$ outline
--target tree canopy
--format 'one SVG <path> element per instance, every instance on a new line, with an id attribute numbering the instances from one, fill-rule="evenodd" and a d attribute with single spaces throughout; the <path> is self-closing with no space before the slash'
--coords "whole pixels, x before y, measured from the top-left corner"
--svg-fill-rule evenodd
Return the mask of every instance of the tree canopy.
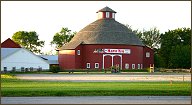
<path id="1" fill-rule="evenodd" d="M 152 28 L 149 30 L 144 30 L 143 28 L 143 31 L 133 30 L 130 25 L 126 25 L 128 29 L 130 31 L 135 33 L 145 45 L 153 49 L 155 53 L 154 56 L 155 67 L 172 68 L 190 68 L 191 66 L 191 59 L 190 61 L 191 55 L 191 49 L 190 51 L 191 45 L 191 29 L 189 28 L 180 28 L 173 30 L 168 30 L 168 32 L 162 33 L 160 33 L 158 29 L 156 27 Z"/>
<path id="2" fill-rule="evenodd" d="M 60 48 L 61 47 L 67 43 L 73 38 L 76 33 L 77 32 L 70 32 L 72 31 L 67 28 L 64 28 L 62 27 L 61 31 L 56 33 L 53 37 L 53 40 L 51 41 L 51 45 L 55 44 L 56 46 L 56 48 Z"/>
<path id="3" fill-rule="evenodd" d="M 12 37 L 12 39 L 23 47 L 24 47 L 29 50 L 35 53 L 41 53 L 41 52 L 40 48 L 44 46 L 44 41 L 40 41 L 38 37 L 38 34 L 34 31 L 26 32 L 28 31 L 17 31 L 19 32 L 14 33 Z"/>
<path id="4" fill-rule="evenodd" d="M 133 30 L 130 25 L 126 25 L 126 26 L 128 29 L 129 30 L 137 35 L 142 42 L 147 46 L 153 49 L 159 49 L 160 47 L 160 40 L 161 36 L 160 38 L 160 33 L 158 29 L 155 27 L 154 28 L 150 28 L 150 30 L 147 30 L 143 29 L 143 31 L 138 31 L 138 28 L 137 30 Z"/>
<path id="5" fill-rule="evenodd" d="M 143 43 L 147 46 L 153 49 L 159 49 L 160 47 L 160 34 L 159 30 L 155 27 L 154 28 L 150 28 L 150 30 L 144 30 L 144 28 L 142 32 L 137 32 L 137 36 L 139 36 Z"/>
<path id="6" fill-rule="evenodd" d="M 165 63 L 164 67 L 169 68 L 190 68 L 190 63 L 191 53 L 190 49 L 191 45 L 191 29 L 189 28 L 180 28 L 173 30 L 168 30 L 170 31 L 163 33 L 165 34 L 161 34 L 161 46 L 159 54 L 163 58 L 163 62 Z"/>

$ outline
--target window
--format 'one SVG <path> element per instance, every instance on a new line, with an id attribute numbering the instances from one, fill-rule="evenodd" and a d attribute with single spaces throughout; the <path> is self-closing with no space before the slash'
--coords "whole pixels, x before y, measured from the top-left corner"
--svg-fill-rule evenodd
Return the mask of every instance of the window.
<path id="1" fill-rule="evenodd" d="M 90 68 L 90 63 L 87 63 L 86 67 L 87 65 L 87 68 Z"/>
<path id="2" fill-rule="evenodd" d="M 150 57 L 150 52 L 146 52 L 146 57 Z"/>
<path id="3" fill-rule="evenodd" d="M 95 63 L 95 68 L 99 68 L 99 63 Z"/>
<path id="4" fill-rule="evenodd" d="M 16 71 L 16 67 L 12 67 L 12 71 Z"/>
<path id="5" fill-rule="evenodd" d="M 30 71 L 33 71 L 33 67 L 30 67 Z"/>
<path id="6" fill-rule="evenodd" d="M 141 63 L 141 69 L 143 69 L 143 65 Z"/>
<path id="7" fill-rule="evenodd" d="M 112 13 L 112 18 L 115 18 L 115 13 Z"/>
<path id="8" fill-rule="evenodd" d="M 135 64 L 132 64 L 132 69 L 135 69 Z"/>
<path id="9" fill-rule="evenodd" d="M 77 50 L 77 55 L 80 55 L 80 50 Z"/>
<path id="10" fill-rule="evenodd" d="M 129 69 L 129 64 L 126 63 L 125 65 L 125 69 Z"/>
<path id="11" fill-rule="evenodd" d="M 42 71 L 42 67 L 38 66 L 37 72 L 38 70 L 38 72 Z"/>
<path id="12" fill-rule="evenodd" d="M 21 67 L 21 71 L 24 72 L 24 67 Z"/>
<path id="13" fill-rule="evenodd" d="M 27 68 L 25 68 L 25 72 L 28 72 L 29 69 Z"/>
<path id="14" fill-rule="evenodd" d="M 98 15 L 98 19 L 104 18 L 103 17 L 103 12 L 99 12 Z"/>
<path id="15" fill-rule="evenodd" d="M 7 72 L 7 67 L 4 67 L 4 72 Z"/>
<path id="16" fill-rule="evenodd" d="M 138 64 L 138 69 L 140 69 L 140 64 Z"/>
<path id="17" fill-rule="evenodd" d="M 109 12 L 106 12 L 106 18 L 109 18 Z"/>

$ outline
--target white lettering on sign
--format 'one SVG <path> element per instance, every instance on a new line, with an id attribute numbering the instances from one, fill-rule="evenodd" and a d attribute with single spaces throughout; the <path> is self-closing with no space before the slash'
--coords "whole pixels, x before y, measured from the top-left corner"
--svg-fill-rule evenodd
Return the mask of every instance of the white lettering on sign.
<path id="1" fill-rule="evenodd" d="M 130 54 L 131 53 L 130 49 L 104 49 L 104 53 L 117 53 Z"/>

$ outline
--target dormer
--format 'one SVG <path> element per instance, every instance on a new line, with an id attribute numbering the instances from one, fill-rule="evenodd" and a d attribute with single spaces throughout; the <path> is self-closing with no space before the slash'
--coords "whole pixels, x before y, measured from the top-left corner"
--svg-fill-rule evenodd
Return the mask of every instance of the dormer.
<path id="1" fill-rule="evenodd" d="M 115 19 L 115 14 L 116 12 L 108 7 L 107 6 L 102 9 L 96 12 L 97 14 L 98 12 L 98 19 Z"/>

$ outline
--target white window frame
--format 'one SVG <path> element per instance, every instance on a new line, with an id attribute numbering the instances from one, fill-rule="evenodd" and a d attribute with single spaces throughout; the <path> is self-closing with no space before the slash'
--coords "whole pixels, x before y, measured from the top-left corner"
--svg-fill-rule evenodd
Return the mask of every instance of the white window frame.
<path id="1" fill-rule="evenodd" d="M 110 12 L 106 12 L 106 18 L 109 18 L 110 16 Z"/>
<path id="2" fill-rule="evenodd" d="M 141 69 L 140 64 L 138 64 L 138 69 Z"/>
<path id="3" fill-rule="evenodd" d="M 125 69 L 129 69 L 129 64 L 127 62 L 125 65 Z"/>
<path id="4" fill-rule="evenodd" d="M 12 67 L 12 70 L 16 70 L 16 67 Z"/>
<path id="5" fill-rule="evenodd" d="M 146 57 L 149 58 L 150 56 L 150 52 L 146 52 Z"/>
<path id="6" fill-rule="evenodd" d="M 132 64 L 132 69 L 135 69 L 135 64 Z"/>
<path id="7" fill-rule="evenodd" d="M 80 55 L 80 50 L 77 50 L 77 55 Z"/>
<path id="8" fill-rule="evenodd" d="M 87 63 L 86 66 L 87 70 L 88 69 L 91 67 L 90 63 Z"/>
<path id="9" fill-rule="evenodd" d="M 103 17 L 103 12 L 99 12 L 98 15 L 98 19 L 104 18 Z"/>
<path id="10" fill-rule="evenodd" d="M 115 18 L 115 13 L 112 13 L 112 18 L 116 19 Z"/>
<path id="11" fill-rule="evenodd" d="M 95 63 L 95 68 L 99 68 L 99 63 Z"/>
<path id="12" fill-rule="evenodd" d="M 7 67 L 3 67 L 3 70 L 6 71 L 7 71 Z"/>
<path id="13" fill-rule="evenodd" d="M 25 68 L 25 67 L 21 67 L 21 71 L 26 69 Z"/>

